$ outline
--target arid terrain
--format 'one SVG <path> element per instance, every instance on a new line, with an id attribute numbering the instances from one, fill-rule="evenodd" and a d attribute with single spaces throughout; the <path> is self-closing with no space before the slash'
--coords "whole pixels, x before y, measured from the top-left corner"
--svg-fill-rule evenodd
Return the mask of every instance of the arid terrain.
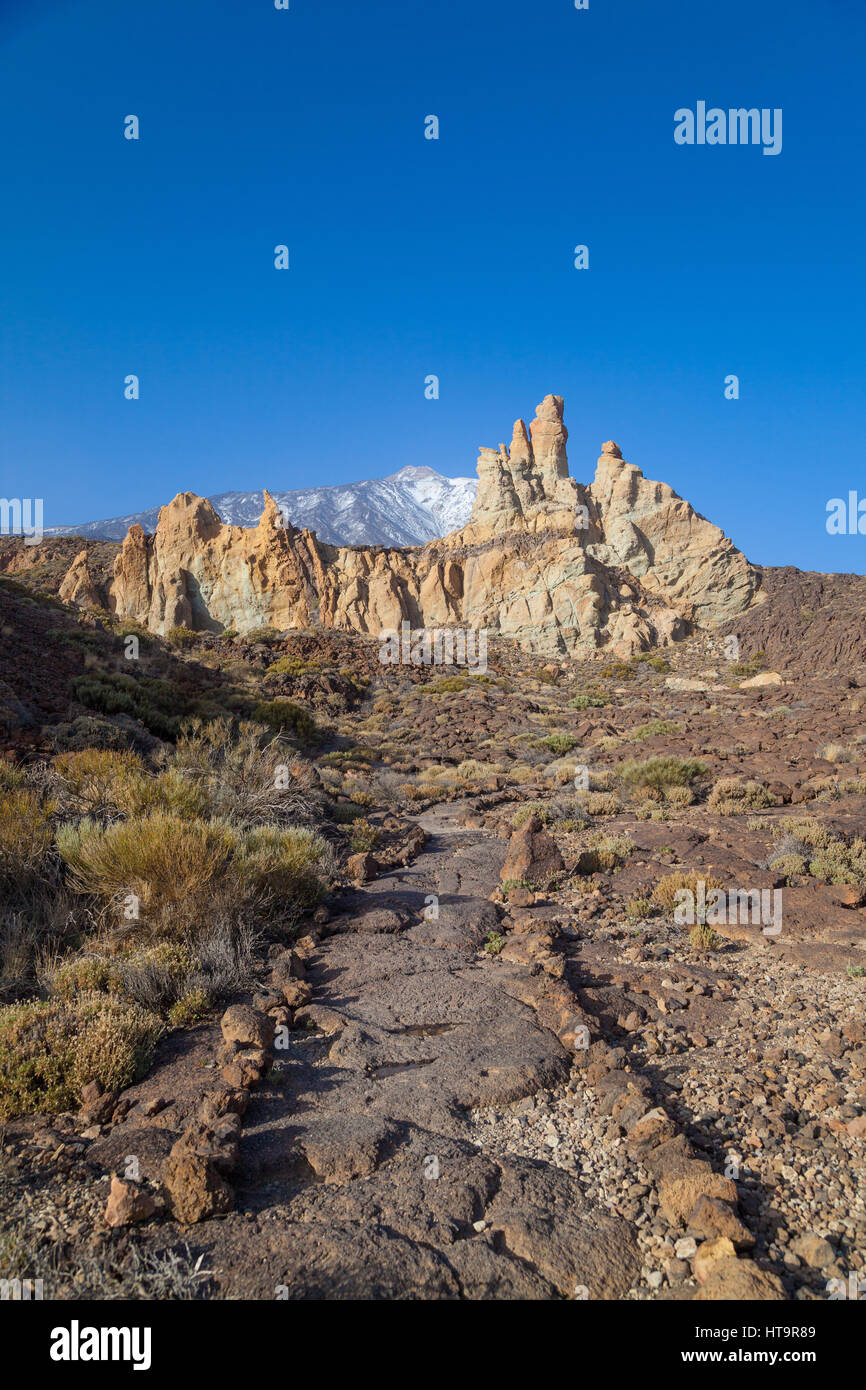
<path id="1" fill-rule="evenodd" d="M 568 483 L 560 409 L 540 407 L 543 468 L 518 430 L 509 454 L 484 450 L 474 519 L 462 534 L 414 551 L 329 551 L 307 533 L 275 534 L 266 544 L 314 576 L 286 597 L 261 559 L 262 533 L 221 526 L 199 548 L 198 593 L 225 553 L 243 554 L 259 625 L 226 612 L 228 588 L 197 610 L 175 508 L 158 535 L 117 544 L 61 538 L 0 546 L 0 779 L 2 1219 L 0 1277 L 43 1280 L 46 1298 L 811 1300 L 842 1296 L 866 1271 L 866 635 L 864 578 L 757 569 L 675 495 L 659 494 L 608 449 L 593 493 Z M 386 589 L 426 621 L 479 617 L 491 630 L 485 670 L 381 662 L 377 634 Z M 591 600 L 579 623 L 556 598 L 564 583 Z M 586 505 L 589 537 L 569 536 L 562 509 Z M 543 573 L 551 601 L 518 606 Z M 509 621 L 490 621 L 502 577 Z"/>

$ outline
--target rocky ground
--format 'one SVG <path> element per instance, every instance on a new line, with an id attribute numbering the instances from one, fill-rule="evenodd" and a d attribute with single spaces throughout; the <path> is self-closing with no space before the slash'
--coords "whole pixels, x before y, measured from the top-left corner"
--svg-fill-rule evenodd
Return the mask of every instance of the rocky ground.
<path id="1" fill-rule="evenodd" d="M 866 805 L 865 672 L 848 650 L 836 665 L 766 660 L 751 642 L 737 660 L 721 636 L 693 638 L 646 661 L 542 663 L 505 644 L 492 648 L 486 676 L 377 668 L 374 647 L 345 635 L 329 659 L 327 639 L 309 634 L 235 651 L 230 671 L 215 638 L 175 659 L 206 694 L 229 679 L 301 700 L 322 724 L 322 742 L 309 755 L 331 808 L 340 869 L 326 903 L 260 957 L 257 981 L 220 1014 L 164 1038 L 148 1077 L 118 1096 L 86 1095 L 82 1112 L 11 1120 L 4 1131 L 2 1271 L 45 1279 L 54 1297 L 545 1299 L 821 1299 L 866 1269 L 866 1024 L 866 877 L 860 857 Z M 782 891 L 781 931 L 760 920 L 677 923 L 670 893 L 698 880 L 727 889 Z M 273 658 L 294 654 L 266 680 Z"/>

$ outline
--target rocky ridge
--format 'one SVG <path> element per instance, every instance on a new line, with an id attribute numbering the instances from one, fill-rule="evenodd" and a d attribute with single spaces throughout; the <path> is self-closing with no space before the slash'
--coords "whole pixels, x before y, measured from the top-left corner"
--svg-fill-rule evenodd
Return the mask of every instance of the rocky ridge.
<path id="1" fill-rule="evenodd" d="M 293 528 L 270 493 L 257 528 L 224 525 L 210 502 L 187 492 L 162 509 L 153 536 L 132 525 L 117 557 L 106 601 L 117 617 L 136 620 L 162 636 L 176 625 L 213 633 L 229 628 L 243 632 L 268 624 L 279 629 L 334 628 L 374 635 L 409 621 L 413 628 L 468 627 L 515 639 L 527 650 L 549 655 L 606 652 L 621 657 L 681 639 L 699 627 L 712 627 L 740 616 L 761 600 L 759 573 L 722 533 L 665 484 L 645 479 L 640 469 L 624 460 L 616 443 L 605 443 L 592 485 L 579 484 L 569 475 L 562 398 L 550 395 L 542 401 L 528 430 L 521 419 L 515 423 L 511 446 L 480 450 L 478 491 L 468 525 L 420 548 L 338 547 L 324 544 L 312 530 Z M 99 596 L 84 549 L 63 581 L 64 599 L 87 607 Z"/>

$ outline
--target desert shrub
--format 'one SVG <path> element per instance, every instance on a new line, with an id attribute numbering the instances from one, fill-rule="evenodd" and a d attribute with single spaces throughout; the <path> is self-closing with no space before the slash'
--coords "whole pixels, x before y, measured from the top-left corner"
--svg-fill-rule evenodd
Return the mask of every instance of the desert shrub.
<path id="1" fill-rule="evenodd" d="M 325 886 L 323 881 L 332 868 L 332 852 L 329 845 L 311 829 L 303 827 L 285 828 L 274 826 L 258 826 L 244 832 L 236 857 L 236 870 L 243 888 L 254 898 L 299 907 L 311 907 L 320 900 Z"/>
<path id="2" fill-rule="evenodd" d="M 113 798 L 115 806 L 130 818 L 139 818 L 157 812 L 161 812 L 186 819 L 205 818 L 211 813 L 211 804 L 206 788 L 195 784 L 178 769 L 171 767 L 152 777 L 142 774 L 130 778 L 115 788 Z"/>
<path id="3" fill-rule="evenodd" d="M 684 807 L 693 804 L 695 797 L 691 788 L 687 786 L 673 785 L 665 788 L 664 793 L 666 801 L 675 806 L 680 807 Z"/>
<path id="4" fill-rule="evenodd" d="M 121 970 L 117 962 L 100 956 L 89 954 L 63 961 L 61 964 L 43 971 L 41 981 L 45 989 L 54 997 L 70 1001 L 84 994 L 110 993 L 117 994 L 121 992 Z"/>
<path id="5" fill-rule="evenodd" d="M 650 899 L 641 897 L 629 900 L 626 904 L 625 912 L 628 919 L 634 921 L 642 919 L 650 916 L 653 910 L 653 905 Z"/>
<path id="6" fill-rule="evenodd" d="M 533 801 L 525 804 L 516 811 L 511 821 L 512 827 L 516 829 L 522 826 L 533 816 L 537 816 L 544 824 L 548 824 L 554 817 L 555 809 L 549 802 Z"/>
<path id="7" fill-rule="evenodd" d="M 583 692 L 579 692 L 567 702 L 569 707 L 578 710 L 584 710 L 588 708 L 602 708 L 611 703 L 611 697 L 601 689 L 590 688 Z"/>
<path id="8" fill-rule="evenodd" d="M 680 732 L 680 726 L 673 721 L 662 719 L 654 719 L 627 732 L 626 737 L 628 741 L 637 742 L 664 735 L 672 735 Z"/>
<path id="9" fill-rule="evenodd" d="M 706 891 L 722 887 L 721 881 L 711 874 L 675 872 L 664 876 L 654 886 L 651 896 L 653 903 L 671 912 L 677 906 L 677 892 L 687 890 L 697 895 L 699 880 L 704 882 Z"/>
<path id="10" fill-rule="evenodd" d="M 205 990 L 199 988 L 190 991 L 170 1007 L 168 1018 L 171 1026 L 178 1029 L 192 1026 L 206 1017 L 211 1007 L 211 1002 Z"/>
<path id="11" fill-rule="evenodd" d="M 247 914 L 218 907 L 195 937 L 196 968 L 187 979 L 187 987 L 204 987 L 210 998 L 215 999 L 236 995 L 238 989 L 252 984 L 256 973 L 256 954 L 258 939 L 258 930 Z"/>
<path id="12" fill-rule="evenodd" d="M 635 664 L 642 663 L 647 665 L 657 672 L 662 673 L 670 670 L 669 662 L 662 656 L 658 654 L 653 655 L 648 653 L 639 653 L 632 659 Z"/>
<path id="13" fill-rule="evenodd" d="M 266 725 L 280 732 L 289 732 L 303 742 L 311 741 L 317 733 L 316 725 L 309 713 L 300 706 L 291 701 L 282 698 L 257 704 L 252 711 L 252 720 Z"/>
<path id="14" fill-rule="evenodd" d="M 181 934 L 207 912 L 215 891 L 229 889 L 232 857 L 237 845 L 237 832 L 224 822 L 187 821 L 168 813 L 160 812 L 102 827 L 87 819 L 76 825 L 61 825 L 57 837 L 58 849 L 69 870 L 75 888 L 107 901 L 132 893 L 137 895 L 142 922 L 158 923 L 170 932 Z"/>
<path id="15" fill-rule="evenodd" d="M 618 796 L 611 792 L 595 792 L 591 791 L 585 796 L 584 805 L 590 814 L 596 816 L 607 816 L 616 815 L 622 808 L 622 804 Z"/>
<path id="16" fill-rule="evenodd" d="M 601 668 L 600 673 L 601 677 L 605 679 L 612 680 L 627 681 L 634 680 L 636 674 L 633 666 L 629 663 L 621 660 L 617 660 L 607 664 Z"/>
<path id="17" fill-rule="evenodd" d="M 261 644 L 270 645 L 281 639 L 279 631 L 272 626 L 268 625 L 264 625 L 257 628 L 252 629 L 242 634 L 243 641 L 252 644 Z"/>
<path id="18" fill-rule="evenodd" d="M 833 763 L 849 763 L 857 760 L 857 756 L 854 750 L 844 745 L 831 742 L 821 747 L 818 751 L 818 757 Z"/>
<path id="19" fill-rule="evenodd" d="M 0 1116 L 7 1118 L 39 1110 L 58 1111 L 79 1105 L 82 1087 L 95 1079 L 107 1090 L 121 1090 L 143 1075 L 163 1028 L 160 1018 L 147 1010 L 98 994 L 78 996 L 74 1001 L 55 999 L 8 1005 L 0 1009 Z"/>
<path id="20" fill-rule="evenodd" d="M 509 879 L 502 882 L 501 887 L 502 894 L 507 898 L 511 893 L 517 890 L 524 890 L 533 891 L 532 886 L 526 879 Z"/>
<path id="21" fill-rule="evenodd" d="M 486 762 L 471 758 L 463 760 L 456 768 L 458 778 L 467 781 L 483 780 L 492 776 L 504 774 L 505 768 L 501 763 Z"/>
<path id="22" fill-rule="evenodd" d="M 164 940 L 131 951 L 115 963 L 119 990 L 125 998 L 155 1012 L 164 1012 L 172 1007 L 188 990 L 190 978 L 200 965 L 198 957 L 189 944 Z"/>
<path id="23" fill-rule="evenodd" d="M 589 835 L 577 861 L 576 872 L 582 875 L 603 872 L 611 872 L 625 861 L 635 846 L 629 836 L 614 837 L 599 831 Z"/>
<path id="24" fill-rule="evenodd" d="M 776 798 L 760 783 L 754 780 L 743 782 L 735 777 L 721 778 L 713 787 L 707 802 L 708 809 L 722 816 L 731 816 L 776 805 Z"/>
<path id="25" fill-rule="evenodd" d="M 639 803 L 651 803 L 660 804 L 664 801 L 666 788 L 664 792 L 661 788 L 655 786 L 647 785 L 638 788 L 636 796 Z"/>
<path id="26" fill-rule="evenodd" d="M 168 643 L 178 649 L 187 649 L 194 645 L 201 635 L 190 628 L 181 625 L 171 627 L 166 635 Z"/>
<path id="27" fill-rule="evenodd" d="M 732 675 L 743 677 L 752 677 L 760 673 L 764 666 L 766 658 L 765 653 L 762 651 L 756 653 L 750 658 L 744 661 L 739 661 L 731 665 L 729 669 Z"/>
<path id="28" fill-rule="evenodd" d="M 795 853 L 773 855 L 768 865 L 777 873 L 787 876 L 806 875 L 809 871 L 809 861 L 804 855 Z"/>
<path id="29" fill-rule="evenodd" d="M 53 759 L 53 770 L 60 783 L 62 808 L 79 810 L 88 815 L 101 815 L 118 806 L 117 796 L 132 779 L 143 779 L 144 764 L 141 758 L 132 751 L 91 748 L 86 750 L 60 753 Z"/>
<path id="30" fill-rule="evenodd" d="M 636 788 L 646 788 L 661 789 L 675 785 L 684 786 L 704 775 L 708 769 L 705 764 L 695 759 L 683 759 L 672 756 L 650 758 L 644 761 L 627 761 L 619 765 L 615 772 L 624 785 Z"/>
<path id="31" fill-rule="evenodd" d="M 566 754 L 579 744 L 580 740 L 570 733 L 561 732 L 552 734 L 540 740 L 540 744 L 552 752 L 558 755 Z"/>
<path id="32" fill-rule="evenodd" d="M 472 690 L 494 684 L 493 678 L 483 673 L 459 674 L 439 677 L 424 685 L 418 686 L 418 693 L 427 694 L 434 694 L 457 693 L 467 690 Z"/>
<path id="33" fill-rule="evenodd" d="M 86 674 L 75 679 L 72 684 L 74 698 L 87 708 L 110 715 L 125 713 L 137 719 L 159 738 L 173 739 L 177 732 L 180 718 L 188 712 L 189 700 L 174 683 L 153 677 L 108 673 Z"/>
<path id="34" fill-rule="evenodd" d="M 717 949 L 721 944 L 721 940 L 712 927 L 705 923 L 698 923 L 691 928 L 689 935 L 689 943 L 694 950 L 709 951 Z"/>
<path id="35" fill-rule="evenodd" d="M 228 719 L 207 721 L 192 719 L 184 722 L 168 767 L 206 796 L 210 815 L 242 826 L 295 823 L 309 820 L 317 804 L 313 788 L 315 774 L 308 764 L 298 760 L 293 748 L 278 736 L 263 735 L 260 727 L 243 721 L 235 730 Z"/>
<path id="36" fill-rule="evenodd" d="M 366 819 L 361 817 L 354 820 L 350 840 L 352 851 L 357 853 L 370 852 L 376 848 L 380 840 L 380 831 Z"/>
<path id="37" fill-rule="evenodd" d="M 22 787 L 27 783 L 22 769 L 11 763 L 0 759 L 0 793 Z"/>
<path id="38" fill-rule="evenodd" d="M 299 653 L 291 653 L 281 656 L 267 667 L 266 676 L 285 675 L 295 677 L 318 672 L 324 669 L 325 663 L 322 659 L 312 658 L 305 660 Z M 348 671 L 339 673 L 347 679 L 355 680 L 354 672 Z"/>
<path id="39" fill-rule="evenodd" d="M 28 895 L 37 881 L 48 874 L 53 837 L 51 818 L 54 808 L 50 801 L 43 801 L 37 793 L 19 786 L 8 789 L 0 797 L 0 894 L 13 901 L 20 901 Z"/>
<path id="40" fill-rule="evenodd" d="M 499 933 L 492 931 L 487 934 L 485 942 L 482 949 L 485 953 L 491 956 L 496 956 L 501 952 L 505 944 L 505 938 Z"/>

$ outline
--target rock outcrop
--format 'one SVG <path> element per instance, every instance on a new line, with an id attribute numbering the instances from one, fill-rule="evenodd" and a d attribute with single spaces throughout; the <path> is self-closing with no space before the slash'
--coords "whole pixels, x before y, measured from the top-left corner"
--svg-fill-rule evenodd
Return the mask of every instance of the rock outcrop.
<path id="1" fill-rule="evenodd" d="M 267 624 L 282 630 L 325 626 L 375 635 L 408 621 L 414 628 L 469 627 L 512 638 L 539 654 L 588 654 L 601 649 L 619 657 L 679 639 L 698 626 L 713 626 L 737 616 L 756 602 L 759 574 L 725 536 L 666 485 L 645 479 L 638 468 L 624 461 L 616 444 L 605 444 L 592 486 L 579 485 L 569 474 L 562 398 L 550 395 L 541 402 L 529 429 L 518 419 L 510 447 L 480 449 L 478 494 L 468 526 L 421 548 L 335 547 L 320 543 L 314 532 L 291 527 L 269 493 L 257 528 L 223 525 L 209 501 L 184 492 L 162 509 L 154 536 L 133 525 L 116 560 L 109 604 L 119 617 L 135 618 L 162 635 L 176 625 L 215 632 L 230 627 L 242 632 Z M 78 558 L 69 577 L 72 591 L 84 580 Z"/>
<path id="2" fill-rule="evenodd" d="M 104 595 L 94 579 L 88 563 L 88 551 L 84 549 L 78 553 L 63 580 L 58 591 L 58 596 L 64 603 L 83 608 L 97 608 L 104 607 Z"/>

